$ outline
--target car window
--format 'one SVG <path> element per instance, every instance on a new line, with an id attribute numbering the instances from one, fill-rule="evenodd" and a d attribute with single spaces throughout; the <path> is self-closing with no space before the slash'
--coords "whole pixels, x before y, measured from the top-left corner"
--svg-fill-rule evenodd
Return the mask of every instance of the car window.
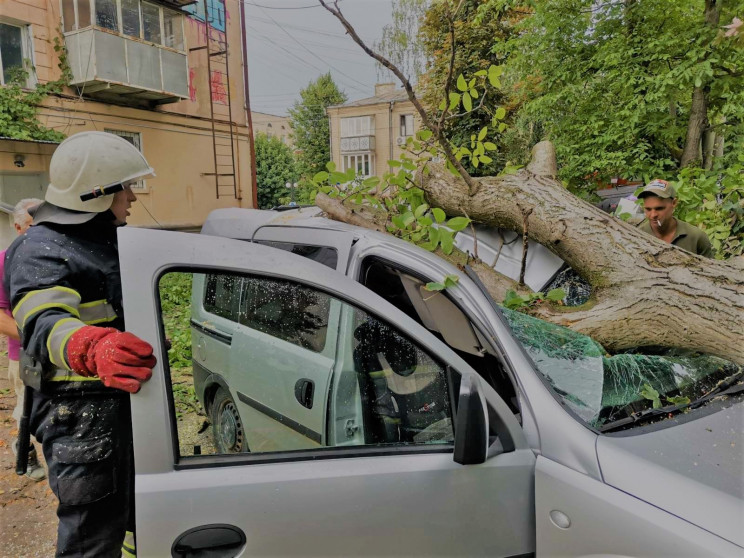
<path id="1" fill-rule="evenodd" d="M 239 296 L 240 290 L 238 284 L 241 280 L 238 276 L 224 275 L 209 274 L 207 278 L 203 301 L 204 306 L 210 313 L 233 321 L 237 321 Z"/>
<path id="2" fill-rule="evenodd" d="M 378 317 L 315 288 L 285 279 L 249 275 L 176 272 L 165 273 L 159 281 L 162 327 L 170 345 L 165 370 L 171 386 L 171 406 L 180 458 L 218 454 L 267 454 L 319 449 L 331 457 L 338 448 L 371 448 L 380 447 L 431 450 L 434 444 L 449 452 L 454 439 L 452 413 L 453 386 L 444 367 L 404 333 Z M 213 311 L 232 311 L 238 301 L 237 321 L 214 320 Z"/>
<path id="3" fill-rule="evenodd" d="M 336 269 L 338 258 L 337 249 L 330 247 L 302 244 L 278 241 L 260 240 L 255 240 L 256 243 L 284 250 L 307 258 L 325 265 L 332 269 Z"/>
<path id="4" fill-rule="evenodd" d="M 301 347 L 317 352 L 322 351 L 325 345 L 330 307 L 330 298 L 304 286 L 288 282 L 263 278 L 245 278 L 242 283 L 242 293 L 238 318 L 240 324 L 290 342 Z"/>

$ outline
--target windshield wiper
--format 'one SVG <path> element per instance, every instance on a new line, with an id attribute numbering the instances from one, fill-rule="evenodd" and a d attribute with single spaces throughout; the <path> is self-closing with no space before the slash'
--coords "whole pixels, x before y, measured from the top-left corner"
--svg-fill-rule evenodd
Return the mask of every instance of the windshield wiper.
<path id="1" fill-rule="evenodd" d="M 675 413 L 687 409 L 695 409 L 707 402 L 718 396 L 725 395 L 732 395 L 744 391 L 744 383 L 736 385 L 744 376 L 744 369 L 739 369 L 736 373 L 722 380 L 706 393 L 700 397 L 688 403 L 684 403 L 653 409 L 649 409 L 635 413 L 628 417 L 607 423 L 599 427 L 599 431 L 604 433 L 619 429 L 657 416 Z"/>

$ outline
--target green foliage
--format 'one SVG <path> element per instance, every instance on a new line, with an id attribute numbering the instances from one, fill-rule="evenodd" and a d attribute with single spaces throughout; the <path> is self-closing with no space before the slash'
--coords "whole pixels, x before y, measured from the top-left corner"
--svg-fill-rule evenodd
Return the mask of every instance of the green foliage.
<path id="1" fill-rule="evenodd" d="M 332 105 L 343 104 L 348 97 L 339 90 L 329 73 L 321 76 L 300 92 L 301 100 L 295 103 L 289 112 L 295 147 L 300 153 L 298 163 L 298 170 L 301 175 L 307 177 L 312 176 L 323 169 L 325 164 L 330 158 L 329 140 L 330 136 L 328 118 L 326 114 L 326 108 Z"/>
<path id="2" fill-rule="evenodd" d="M 710 239 L 717 258 L 726 259 L 744 254 L 744 151 L 739 151 L 737 163 L 724 168 L 719 164 L 711 172 L 690 166 L 682 170 L 675 185 L 678 193 L 678 206 L 675 214 L 683 220 L 699 227 L 704 230 Z"/>
<path id="3" fill-rule="evenodd" d="M 59 66 L 62 73 L 60 79 L 40 84 L 31 90 L 25 87 L 31 68 L 29 60 L 24 61 L 25 68 L 13 68 L 10 72 L 10 78 L 5 86 L 0 86 L 0 136 L 23 140 L 62 141 L 65 136 L 61 133 L 43 126 L 37 117 L 38 109 L 44 98 L 51 94 L 60 93 L 63 87 L 68 84 L 71 78 L 71 71 L 68 64 L 66 50 L 58 36 L 54 38 L 54 50 L 58 53 L 60 61 Z"/>
<path id="4" fill-rule="evenodd" d="M 707 117 L 715 132 L 725 137 L 726 157 L 739 150 L 743 136 L 744 93 L 740 74 L 744 61 L 744 49 L 705 22 L 705 3 L 701 0 L 652 0 L 599 3 L 593 0 L 547 0 L 533 3 L 534 14 L 518 26 L 520 34 L 507 43 L 510 81 L 523 102 L 515 121 L 514 139 L 526 138 L 520 159 L 525 162 L 534 139 L 551 139 L 556 146 L 561 177 L 574 192 L 590 192 L 611 177 L 641 178 L 676 174 L 688 130 L 693 88 L 702 88 L 708 96 Z M 731 21 L 731 15 L 742 11 L 742 1 L 722 3 L 721 21 Z M 521 133 L 527 130 L 538 131 L 539 137 Z M 502 4 L 504 0 L 490 0 L 494 4 Z"/>
<path id="5" fill-rule="evenodd" d="M 663 404 L 661 398 L 660 393 L 649 384 L 648 383 L 644 383 L 640 392 L 640 395 L 645 399 L 652 401 L 652 408 L 657 409 L 662 408 Z M 689 397 L 685 396 L 665 396 L 664 398 L 668 405 L 677 405 L 681 406 L 685 405 L 689 405 L 691 401 Z"/>
<path id="6" fill-rule="evenodd" d="M 454 287 L 459 281 L 459 276 L 452 274 L 450 274 L 445 276 L 442 282 L 430 282 L 426 284 L 424 288 L 428 291 L 435 292 L 442 291 L 448 288 Z"/>
<path id="7" fill-rule="evenodd" d="M 286 183 L 294 183 L 298 177 L 294 156 L 291 148 L 276 137 L 269 138 L 266 134 L 258 133 L 255 140 L 256 172 L 257 176 L 258 202 L 260 209 L 268 209 L 282 203 L 286 197 L 291 198 L 290 193 L 286 188 Z"/>
<path id="8" fill-rule="evenodd" d="M 508 290 L 503 301 L 503 305 L 507 308 L 514 310 L 524 309 L 546 301 L 562 304 L 563 299 L 566 297 L 566 292 L 562 289 L 552 289 L 546 294 L 542 292 L 529 293 L 521 295 L 512 290 Z"/>
<path id="9" fill-rule="evenodd" d="M 458 146 L 458 157 L 471 164 L 468 170 L 475 176 L 495 175 L 509 160 L 510 154 L 503 140 L 516 106 L 508 90 L 502 87 L 503 65 L 509 53 L 494 46 L 510 39 L 515 31 L 514 23 L 529 12 L 525 10 L 513 10 L 511 6 L 494 5 L 484 0 L 464 0 L 456 14 L 451 14 L 458 2 L 445 1 L 433 3 L 421 23 L 420 36 L 427 57 L 431 62 L 430 69 L 420 82 L 422 98 L 428 106 L 443 109 L 442 95 L 450 67 L 452 42 L 450 32 L 450 18 L 454 20 L 456 50 L 453 71 L 453 86 L 448 99 L 444 102 L 451 113 L 445 123 L 445 132 L 453 145 Z M 473 140 L 488 126 L 492 131 L 487 145 L 480 147 Z"/>
<path id="10" fill-rule="evenodd" d="M 193 385 L 191 331 L 190 327 L 191 307 L 192 273 L 172 272 L 164 275 L 159 282 L 160 301 L 165 332 L 166 337 L 171 344 L 168 355 L 175 406 L 178 418 L 185 412 L 195 408 L 197 400 Z"/>

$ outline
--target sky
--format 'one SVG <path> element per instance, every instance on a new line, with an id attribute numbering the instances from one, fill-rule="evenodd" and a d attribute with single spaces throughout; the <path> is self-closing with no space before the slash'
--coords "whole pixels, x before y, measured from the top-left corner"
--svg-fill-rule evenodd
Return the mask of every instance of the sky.
<path id="1" fill-rule="evenodd" d="M 250 101 L 252 110 L 277 115 L 285 115 L 294 102 L 300 99 L 299 92 L 323 73 L 330 71 L 336 84 L 352 100 L 373 96 L 378 74 L 375 61 L 367 55 L 346 35 L 341 23 L 315 0 L 241 0 L 245 3 L 248 56 Z M 370 45 L 380 38 L 383 27 L 391 22 L 392 0 L 343 0 L 338 4 L 342 12 L 363 39 Z"/>

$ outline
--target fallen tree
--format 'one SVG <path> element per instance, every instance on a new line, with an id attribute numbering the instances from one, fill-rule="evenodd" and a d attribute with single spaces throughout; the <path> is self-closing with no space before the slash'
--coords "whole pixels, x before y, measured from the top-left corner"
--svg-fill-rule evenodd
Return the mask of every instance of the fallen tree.
<path id="1" fill-rule="evenodd" d="M 417 173 L 417 185 L 424 191 L 430 206 L 443 209 L 449 216 L 461 215 L 483 224 L 517 231 L 545 246 L 558 255 L 592 286 L 592 297 L 581 307 L 541 305 L 534 310 L 539 317 L 592 337 L 613 352 L 633 347 L 656 346 L 698 350 L 744 364 L 744 264 L 706 259 L 665 243 L 609 215 L 572 195 L 555 178 L 557 172 L 553 147 L 547 142 L 536 145 L 530 165 L 518 172 L 497 177 L 472 178 L 465 170 L 442 135 L 443 112 L 439 122 L 432 121 L 416 98 L 411 85 L 389 62 L 367 48 L 339 10 L 320 0 L 342 23 L 352 37 L 364 50 L 398 75 L 427 128 L 433 131 L 447 158 L 458 172 L 458 177 L 441 165 L 427 163 L 428 171 Z M 349 202 L 318 195 L 316 202 L 332 217 L 354 224 L 384 230 L 384 226 L 364 216 L 364 211 L 350 211 Z M 503 285 L 503 281 L 485 277 L 497 272 L 480 265 L 477 269 L 487 285 Z M 499 288 L 493 288 L 492 295 L 499 302 Z"/>

